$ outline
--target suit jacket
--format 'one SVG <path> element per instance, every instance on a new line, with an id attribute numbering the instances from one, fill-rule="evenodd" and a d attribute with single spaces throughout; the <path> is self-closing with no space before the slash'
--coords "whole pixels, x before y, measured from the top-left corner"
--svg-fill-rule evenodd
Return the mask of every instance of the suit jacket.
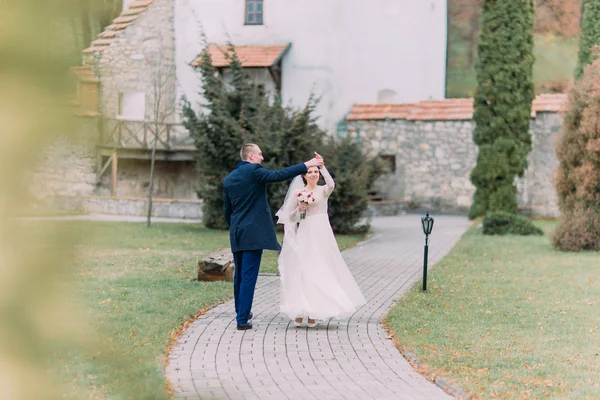
<path id="1" fill-rule="evenodd" d="M 267 200 L 266 183 L 284 181 L 308 171 L 304 163 L 278 170 L 267 170 L 260 164 L 252 164 L 248 162 L 240 162 L 235 169 L 224 180 L 224 211 L 226 220 L 229 227 L 231 248 L 232 252 L 264 249 L 281 250 L 276 237 L 273 220 Z"/>

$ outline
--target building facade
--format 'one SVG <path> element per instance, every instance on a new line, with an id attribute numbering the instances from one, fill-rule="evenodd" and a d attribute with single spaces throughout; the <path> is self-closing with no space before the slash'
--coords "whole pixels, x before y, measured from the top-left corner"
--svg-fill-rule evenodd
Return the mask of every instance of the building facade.
<path id="1" fill-rule="evenodd" d="M 431 101 L 415 103 L 386 105 L 376 104 L 356 104 L 347 118 L 349 134 L 380 154 L 388 161 L 388 173 L 378 181 L 378 194 L 383 201 L 401 203 L 404 209 L 426 209 L 438 211 L 466 213 L 471 205 L 475 189 L 470 180 L 470 174 L 476 163 L 478 151 L 472 140 L 474 127 L 472 99 L 449 99 L 442 101 Z M 530 128 L 532 138 L 532 150 L 528 157 L 528 167 L 523 177 L 516 179 L 518 194 L 518 204 L 521 210 L 535 216 L 554 217 L 559 216 L 558 201 L 553 179 L 559 163 L 553 147 L 562 126 L 561 112 L 567 99 L 566 94 L 540 95 L 533 101 Z"/>
<path id="2" fill-rule="evenodd" d="M 285 104 L 303 108 L 311 94 L 320 99 L 316 112 L 322 127 L 333 133 L 354 103 L 388 103 L 443 99 L 445 94 L 446 49 L 447 39 L 447 0 L 372 0 L 368 2 L 357 0 L 306 0 L 302 1 L 278 0 L 175 0 L 175 35 L 177 74 L 179 96 L 184 95 L 194 102 L 201 101 L 199 79 L 191 64 L 204 49 L 204 43 L 199 39 L 203 34 L 209 44 L 220 45 L 250 46 L 257 53 L 270 46 L 283 46 L 278 74 L 274 79 L 280 81 L 281 95 Z M 273 71 L 269 71 L 270 64 L 254 67 L 259 83 L 272 87 Z"/>

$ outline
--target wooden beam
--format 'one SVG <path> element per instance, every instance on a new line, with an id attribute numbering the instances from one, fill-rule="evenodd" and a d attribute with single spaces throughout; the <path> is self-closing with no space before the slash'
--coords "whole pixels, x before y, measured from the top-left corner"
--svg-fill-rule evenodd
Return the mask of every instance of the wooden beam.
<path id="1" fill-rule="evenodd" d="M 109 157 L 99 173 L 97 177 L 97 179 L 100 179 L 104 173 L 108 168 L 109 166 L 112 162 L 113 161 L 112 157 L 113 156 Z M 101 155 L 100 157 L 102 157 Z"/>
<path id="2" fill-rule="evenodd" d="M 281 70 L 278 66 L 268 67 L 268 71 L 273 79 L 274 82 L 276 87 L 277 93 L 279 95 L 281 95 Z"/>
<path id="3" fill-rule="evenodd" d="M 111 194 L 113 197 L 116 196 L 117 176 L 117 165 L 118 159 L 116 150 L 114 150 L 112 154 L 112 183 Z"/>

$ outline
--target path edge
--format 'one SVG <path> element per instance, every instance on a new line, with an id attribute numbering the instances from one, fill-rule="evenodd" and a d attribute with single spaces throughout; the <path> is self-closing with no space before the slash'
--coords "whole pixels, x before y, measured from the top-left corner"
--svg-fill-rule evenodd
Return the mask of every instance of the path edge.
<path id="1" fill-rule="evenodd" d="M 209 311 L 224 303 L 230 301 L 233 297 L 217 302 L 209 307 L 202 308 L 197 312 L 195 314 L 186 316 L 185 320 L 176 328 L 171 333 L 169 343 L 166 348 L 163 357 L 163 365 L 162 369 L 163 375 L 166 381 L 164 386 L 170 399 L 174 398 L 175 389 L 171 381 L 167 375 L 167 369 L 170 364 L 170 357 L 172 349 L 176 346 L 180 337 L 189 327 L 192 324 Z"/>
<path id="2" fill-rule="evenodd" d="M 387 333 L 387 339 L 391 339 L 395 347 L 405 360 L 407 360 L 411 366 L 415 371 L 440 388 L 445 392 L 460 400 L 468 400 L 472 399 L 472 395 L 451 382 L 447 379 L 431 373 L 422 373 L 423 369 L 418 367 L 424 366 L 423 365 L 414 354 L 403 349 L 403 348 L 397 340 L 387 322 L 387 316 L 380 321 Z"/>

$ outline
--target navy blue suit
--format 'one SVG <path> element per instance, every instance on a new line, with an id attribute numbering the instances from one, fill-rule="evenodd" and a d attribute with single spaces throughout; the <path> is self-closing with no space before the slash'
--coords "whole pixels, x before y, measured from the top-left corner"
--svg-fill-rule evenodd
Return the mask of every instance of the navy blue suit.
<path id="1" fill-rule="evenodd" d="M 256 282 L 263 250 L 281 250 L 276 237 L 272 216 L 267 202 L 266 183 L 284 181 L 307 172 L 306 164 L 300 164 L 279 170 L 267 170 L 260 164 L 252 164 L 248 162 L 240 162 L 235 169 L 224 179 L 224 210 L 226 221 L 229 226 L 231 249 L 233 253 L 235 265 L 234 284 L 235 305 L 238 325 L 247 323 L 252 304 Z"/>

